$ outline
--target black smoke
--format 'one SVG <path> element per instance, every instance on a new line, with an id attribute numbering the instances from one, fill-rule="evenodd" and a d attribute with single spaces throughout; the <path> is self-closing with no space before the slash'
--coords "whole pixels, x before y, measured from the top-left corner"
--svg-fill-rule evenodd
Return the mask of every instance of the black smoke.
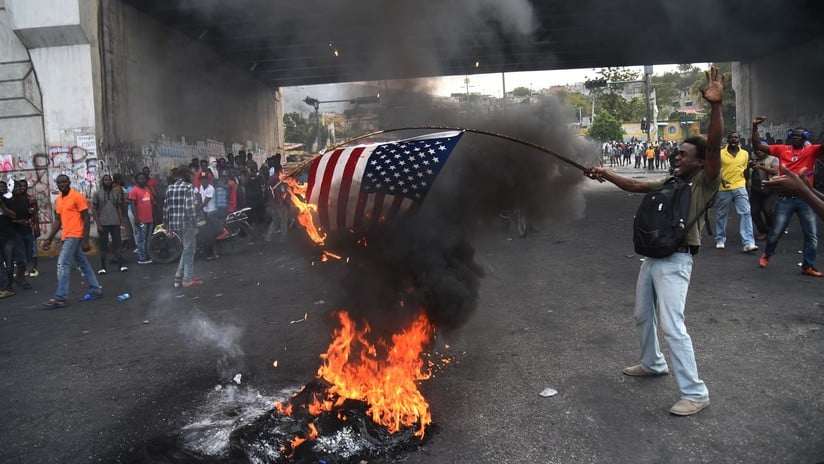
<path id="1" fill-rule="evenodd" d="M 466 132 L 456 147 L 425 200 L 419 214 L 364 231 L 332 235 L 329 245 L 335 252 L 346 256 L 349 260 L 331 263 L 329 276 L 336 289 L 334 304 L 370 322 L 376 334 L 395 332 L 424 308 L 430 320 L 443 330 L 458 329 L 476 310 L 483 271 L 476 261 L 473 243 L 481 234 L 499 230 L 500 213 L 517 207 L 524 211 L 532 224 L 542 226 L 581 216 L 584 206 L 579 184 L 585 179 L 581 171 L 541 151 L 492 136 Z M 559 103 L 551 97 L 535 103 L 514 106 L 506 111 L 473 116 L 434 106 L 415 90 L 394 92 L 388 99 L 381 123 L 382 127 L 406 127 L 428 124 L 468 127 L 506 135 L 543 146 L 587 166 L 597 161 L 595 146 L 578 137 L 568 127 Z M 381 135 L 397 139 L 420 134 L 411 130 Z M 404 111 L 390 111 L 401 106 Z"/>

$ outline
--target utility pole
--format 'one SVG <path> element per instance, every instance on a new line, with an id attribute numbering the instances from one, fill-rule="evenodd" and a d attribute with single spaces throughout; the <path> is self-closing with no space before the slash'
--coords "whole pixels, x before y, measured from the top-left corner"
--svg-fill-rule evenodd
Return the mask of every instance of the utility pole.
<path id="1" fill-rule="evenodd" d="M 319 105 L 327 103 L 336 103 L 347 102 L 354 105 L 367 104 L 376 104 L 380 102 L 380 94 L 372 96 L 364 96 L 351 99 L 333 100 L 320 101 L 314 98 L 307 96 L 303 101 L 308 105 L 313 107 L 315 111 L 315 117 L 317 126 L 316 145 L 317 151 L 320 151 L 321 135 L 321 130 L 319 110 Z"/>
<path id="2" fill-rule="evenodd" d="M 650 98 L 650 78 L 653 72 L 653 65 L 644 65 L 644 77 L 645 99 L 645 120 L 647 121 L 646 132 L 647 142 L 650 142 Z M 657 127 L 656 130 L 657 133 Z"/>

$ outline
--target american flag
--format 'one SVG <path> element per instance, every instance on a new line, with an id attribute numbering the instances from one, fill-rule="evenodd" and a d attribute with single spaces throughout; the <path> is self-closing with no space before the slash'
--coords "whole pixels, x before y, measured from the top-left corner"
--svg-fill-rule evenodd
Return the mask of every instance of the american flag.
<path id="1" fill-rule="evenodd" d="M 394 142 L 341 148 L 325 154 L 314 161 L 310 166 L 307 193 L 308 204 L 317 205 L 317 222 L 322 230 L 363 230 L 372 225 L 384 222 L 418 209 L 463 133 L 461 130 L 428 135 Z"/>

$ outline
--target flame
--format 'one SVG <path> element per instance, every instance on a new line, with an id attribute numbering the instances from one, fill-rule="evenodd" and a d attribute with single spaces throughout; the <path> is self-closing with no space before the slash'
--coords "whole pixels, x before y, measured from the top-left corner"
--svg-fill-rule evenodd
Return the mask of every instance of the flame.
<path id="1" fill-rule="evenodd" d="M 339 260 L 341 259 L 341 256 L 333 253 L 329 251 L 324 251 L 323 250 L 322 255 L 321 259 L 323 263 L 327 261 L 331 258 Z"/>
<path id="2" fill-rule="evenodd" d="M 290 194 L 289 197 L 298 211 L 297 219 L 299 224 L 304 228 L 312 241 L 320 245 L 324 244 L 327 235 L 314 225 L 312 213 L 317 210 L 317 206 L 309 203 L 305 202 L 307 184 L 299 184 L 295 178 L 284 176 L 281 181 L 286 184 Z"/>
<path id="3" fill-rule="evenodd" d="M 298 436 L 296 435 L 291 442 L 291 453 L 287 457 L 287 459 L 291 459 L 294 455 L 296 449 L 303 443 L 309 440 L 317 439 L 318 433 L 317 429 L 314 423 L 309 422 L 308 426 L 310 430 L 309 434 L 304 437 Z M 280 451 L 285 453 L 285 447 L 281 447 Z"/>
<path id="4" fill-rule="evenodd" d="M 407 329 L 392 336 L 391 344 L 381 339 L 375 345 L 365 337 L 371 330 L 367 322 L 359 329 L 346 311 L 337 312 L 341 328 L 336 329 L 326 353 L 321 355 L 323 361 L 317 375 L 331 384 L 322 397 L 307 406 L 312 414 L 328 411 L 349 399 L 364 401 L 370 406 L 367 412 L 373 421 L 386 427 L 390 434 L 418 423 L 420 429 L 414 433 L 417 437 L 423 438 L 426 426 L 432 422 L 428 403 L 418 389 L 417 381 L 431 378 L 431 373 L 424 367 L 423 350 L 431 340 L 435 328 L 422 312 Z"/>
<path id="5" fill-rule="evenodd" d="M 279 401 L 275 403 L 275 406 L 279 413 L 284 416 L 291 416 L 292 412 L 292 404 L 288 402 L 285 405 L 281 402 Z"/>

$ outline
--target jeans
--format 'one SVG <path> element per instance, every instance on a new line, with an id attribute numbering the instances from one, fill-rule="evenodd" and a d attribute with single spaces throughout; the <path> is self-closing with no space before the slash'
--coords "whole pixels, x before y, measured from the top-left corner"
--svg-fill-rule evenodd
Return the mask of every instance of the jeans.
<path id="1" fill-rule="evenodd" d="M 768 236 L 765 251 L 766 256 L 774 256 L 778 242 L 789 223 L 793 213 L 797 213 L 804 237 L 803 244 L 803 259 L 802 268 L 806 269 L 815 265 L 817 249 L 817 221 L 815 212 L 803 199 L 793 196 L 779 196 L 775 206 L 773 224 Z"/>
<path id="2" fill-rule="evenodd" d="M 31 232 L 18 235 L 15 245 L 15 261 L 18 268 L 27 269 L 33 260 L 33 252 L 36 248 L 36 241 L 33 233 Z"/>
<path id="3" fill-rule="evenodd" d="M 181 255 L 176 273 L 176 277 L 181 276 L 183 281 L 191 281 L 193 277 L 193 267 L 196 243 L 196 235 L 194 226 L 188 226 L 181 230 L 176 230 L 174 231 L 180 238 L 183 245 L 183 249 Z"/>
<path id="4" fill-rule="evenodd" d="M 691 339 L 686 330 L 684 313 L 693 262 L 693 257 L 688 253 L 677 252 L 667 258 L 646 258 L 641 267 L 637 280 L 634 316 L 640 341 L 640 364 L 648 371 L 661 373 L 667 370 L 667 364 L 659 345 L 656 325 L 658 324 L 670 349 L 674 376 L 681 392 L 681 398 L 697 402 L 709 401 L 708 391 L 703 381 L 699 378 Z"/>
<path id="5" fill-rule="evenodd" d="M 755 244 L 749 198 L 746 188 L 742 188 L 724 191 L 718 191 L 716 199 L 716 243 L 725 243 L 726 239 L 726 227 L 730 205 L 734 203 L 736 211 L 740 218 L 739 233 L 744 246 Z"/>
<path id="6" fill-rule="evenodd" d="M 97 280 L 94 272 L 86 256 L 80 247 L 81 238 L 66 238 L 63 242 L 57 262 L 57 274 L 58 282 L 57 289 L 55 293 L 55 299 L 66 301 L 68 296 L 68 289 L 71 271 L 77 266 L 79 266 L 84 279 L 89 286 L 89 294 L 101 293 L 102 289 Z"/>
<path id="7" fill-rule="evenodd" d="M 146 250 L 147 242 L 150 235 L 151 227 L 151 223 L 145 223 L 141 224 L 135 224 L 135 235 L 136 245 L 138 253 L 138 257 L 139 261 L 146 261 L 150 260 Z"/>

